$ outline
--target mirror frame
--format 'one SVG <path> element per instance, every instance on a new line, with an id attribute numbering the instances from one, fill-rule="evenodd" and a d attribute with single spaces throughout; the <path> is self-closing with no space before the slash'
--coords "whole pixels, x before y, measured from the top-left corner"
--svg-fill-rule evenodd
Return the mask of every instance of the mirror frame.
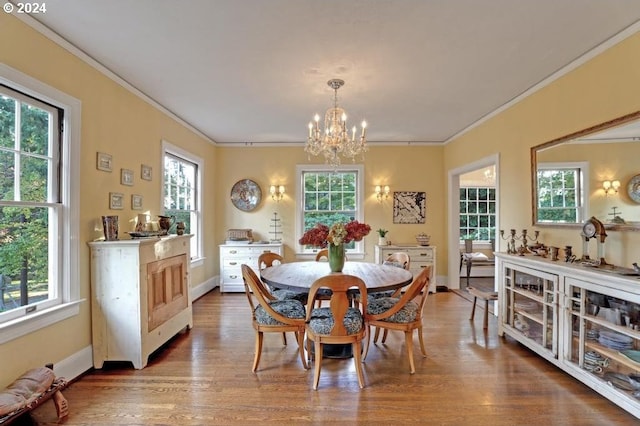
<path id="1" fill-rule="evenodd" d="M 532 147 L 530 148 L 531 164 L 531 187 L 532 225 L 536 226 L 551 227 L 577 227 L 582 226 L 582 223 L 555 223 L 537 222 L 538 213 L 537 204 L 538 187 L 537 182 L 537 151 L 549 148 L 577 138 L 618 126 L 640 119 L 640 111 L 636 111 L 631 113 L 614 119 L 561 137 Z M 640 231 L 640 225 L 634 224 L 606 224 L 606 229 L 611 230 L 635 230 Z"/>

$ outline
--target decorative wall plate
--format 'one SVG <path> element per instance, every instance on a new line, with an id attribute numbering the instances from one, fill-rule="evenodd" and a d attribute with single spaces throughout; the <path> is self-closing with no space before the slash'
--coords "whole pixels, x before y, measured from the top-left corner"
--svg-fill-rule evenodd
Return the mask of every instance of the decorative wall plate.
<path id="1" fill-rule="evenodd" d="M 252 211 L 257 207 L 261 200 L 262 195 L 260 187 L 255 181 L 248 179 L 242 179 L 234 184 L 231 190 L 231 201 L 235 207 L 243 211 Z"/>
<path id="2" fill-rule="evenodd" d="M 640 174 L 631 178 L 627 186 L 627 191 L 630 198 L 635 202 L 640 204 Z"/>

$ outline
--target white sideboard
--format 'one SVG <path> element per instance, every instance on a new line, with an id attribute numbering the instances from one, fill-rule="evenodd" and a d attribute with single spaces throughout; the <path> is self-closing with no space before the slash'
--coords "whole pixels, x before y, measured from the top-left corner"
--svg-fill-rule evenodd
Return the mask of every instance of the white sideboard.
<path id="1" fill-rule="evenodd" d="M 104 361 L 131 361 L 136 369 L 145 368 L 149 355 L 176 334 L 186 327 L 190 329 L 193 325 L 191 300 L 189 290 L 190 246 L 190 235 L 155 238 L 112 241 L 90 242 L 91 256 L 92 324 L 93 363 L 95 368 L 102 368 Z"/>
<path id="2" fill-rule="evenodd" d="M 244 292 L 244 287 L 241 269 L 241 264 L 247 264 L 258 273 L 258 259 L 261 254 L 271 252 L 283 256 L 283 245 L 280 243 L 247 243 L 243 244 L 224 244 L 219 246 L 220 254 L 220 292 Z"/>
<path id="3" fill-rule="evenodd" d="M 496 253 L 499 288 L 498 315 L 499 335 L 507 335 L 513 338 L 635 416 L 640 418 L 640 384 L 628 377 L 640 378 L 640 276 L 634 275 L 633 270 L 625 269 L 617 273 L 575 263 L 556 262 L 537 256 L 519 256 Z"/>
<path id="4" fill-rule="evenodd" d="M 431 272 L 429 288 L 430 293 L 436 293 L 436 246 L 403 245 L 375 245 L 374 261 L 381 264 L 391 254 L 397 252 L 403 252 L 408 254 L 410 258 L 410 270 L 416 278 L 423 268 L 431 265 Z"/>

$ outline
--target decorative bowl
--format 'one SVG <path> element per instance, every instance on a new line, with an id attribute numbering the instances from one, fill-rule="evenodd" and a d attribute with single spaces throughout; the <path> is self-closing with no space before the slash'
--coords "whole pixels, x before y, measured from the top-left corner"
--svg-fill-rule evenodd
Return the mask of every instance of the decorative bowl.
<path id="1" fill-rule="evenodd" d="M 422 233 L 421 233 L 415 236 L 417 243 L 421 246 L 427 246 L 429 245 L 430 237 L 429 235 Z"/>

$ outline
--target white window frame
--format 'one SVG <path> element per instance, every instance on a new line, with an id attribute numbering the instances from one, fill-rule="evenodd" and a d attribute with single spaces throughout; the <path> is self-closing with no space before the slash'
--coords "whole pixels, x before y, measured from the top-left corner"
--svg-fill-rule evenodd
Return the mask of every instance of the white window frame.
<path id="1" fill-rule="evenodd" d="M 164 174 L 164 160 L 166 154 L 183 159 L 189 162 L 193 163 L 197 166 L 195 196 L 197 207 L 195 211 L 196 221 L 195 219 L 196 229 L 194 235 L 190 241 L 191 267 L 199 266 L 204 264 L 203 249 L 202 214 L 202 183 L 204 179 L 204 161 L 199 157 L 165 140 L 162 140 L 162 168 L 161 172 L 162 186 L 162 203 L 164 208 L 165 189 Z"/>
<path id="2" fill-rule="evenodd" d="M 305 250 L 304 246 L 297 243 L 304 232 L 304 190 L 303 173 L 308 172 L 356 172 L 356 200 L 357 204 L 355 220 L 365 224 L 364 215 L 364 166 L 360 164 L 344 165 L 336 167 L 331 165 L 317 164 L 296 165 L 296 193 L 297 197 L 296 210 L 296 234 L 295 238 L 296 244 L 296 256 L 314 258 L 316 250 Z M 355 243 L 355 248 L 347 251 L 350 259 L 359 260 L 364 259 L 365 249 L 364 240 Z"/>
<path id="3" fill-rule="evenodd" d="M 578 206 L 576 206 L 576 222 L 546 221 L 539 221 L 537 217 L 534 219 L 540 224 L 553 224 L 576 223 L 581 223 L 589 216 L 587 194 L 590 194 L 589 184 L 589 180 L 584 177 L 589 176 L 589 162 L 545 162 L 543 163 L 538 163 L 537 170 L 551 170 L 577 169 L 579 174 L 578 178 L 579 180 Z M 535 201 L 537 204 L 538 198 L 536 195 Z M 537 207 L 536 211 L 540 211 L 540 207 Z M 539 184 L 536 185 L 539 191 Z M 536 172 L 536 180 L 537 178 L 537 171 Z"/>
<path id="4" fill-rule="evenodd" d="M 27 311 L 28 306 L 22 307 L 25 314 L 6 322 L 0 324 L 0 344 L 10 341 L 79 314 L 79 304 L 85 300 L 80 298 L 80 268 L 79 233 L 80 189 L 81 101 L 70 96 L 0 62 L 0 83 L 12 89 L 26 94 L 63 110 L 64 114 L 60 158 L 61 163 L 60 174 L 61 206 L 55 222 L 59 227 L 56 242 L 50 242 L 58 251 L 57 262 L 59 283 L 55 283 L 60 292 L 59 302 L 53 306 L 31 312 Z"/>

